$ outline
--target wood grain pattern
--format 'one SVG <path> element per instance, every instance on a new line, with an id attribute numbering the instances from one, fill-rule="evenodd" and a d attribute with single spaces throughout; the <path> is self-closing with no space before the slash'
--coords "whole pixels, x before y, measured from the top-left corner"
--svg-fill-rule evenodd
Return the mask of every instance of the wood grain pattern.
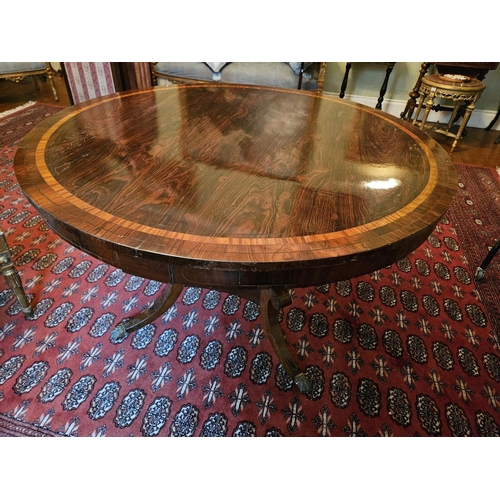
<path id="1" fill-rule="evenodd" d="M 457 177 L 449 156 L 435 141 L 409 124 L 376 110 L 332 97 L 296 91 L 243 86 L 203 85 L 160 88 L 126 92 L 92 100 L 57 113 L 32 130 L 22 142 L 15 157 L 15 171 L 22 189 L 56 232 L 79 248 L 127 272 L 160 281 L 227 289 L 244 288 L 309 286 L 346 279 L 384 267 L 407 255 L 426 239 L 448 207 L 456 191 Z"/>

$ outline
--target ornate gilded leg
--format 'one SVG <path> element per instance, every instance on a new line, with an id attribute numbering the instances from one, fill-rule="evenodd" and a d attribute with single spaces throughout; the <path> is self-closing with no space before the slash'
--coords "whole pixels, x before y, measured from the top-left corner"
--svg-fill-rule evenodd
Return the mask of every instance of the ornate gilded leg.
<path id="1" fill-rule="evenodd" d="M 416 125 L 417 121 L 421 111 L 422 105 L 423 107 L 424 98 L 425 98 L 424 94 L 422 94 L 419 99 L 419 101 L 417 109 L 414 117 L 412 123 L 414 125 Z"/>
<path id="2" fill-rule="evenodd" d="M 23 288 L 20 277 L 12 261 L 10 253 L 4 233 L 0 229 L 0 273 L 4 276 L 7 283 L 14 293 L 21 306 L 22 311 L 25 315 L 30 316 L 33 314 L 33 309 L 28 300 Z"/>
<path id="3" fill-rule="evenodd" d="M 425 105 L 424 115 L 421 123 L 420 128 L 423 130 L 430 112 L 434 103 L 435 91 L 430 91 L 432 92 L 428 95 L 428 99 Z"/>
<path id="4" fill-rule="evenodd" d="M 450 153 L 453 152 L 453 151 L 457 144 L 459 139 L 461 138 L 467 123 L 472 112 L 475 107 L 474 101 L 466 106 L 466 108 L 464 116 L 460 125 L 460 127 L 456 135 L 450 151 Z"/>
<path id="5" fill-rule="evenodd" d="M 110 338 L 113 343 L 120 342 L 127 338 L 130 333 L 154 321 L 171 307 L 175 302 L 179 296 L 184 286 L 180 284 L 174 284 L 170 287 L 168 284 L 164 289 L 160 297 L 154 301 L 152 305 L 147 309 L 133 318 L 128 318 L 123 320 L 111 331 Z"/>
<path id="6" fill-rule="evenodd" d="M 56 102 L 60 101 L 56 90 L 54 79 L 52 75 L 53 74 L 48 74 L 47 76 L 50 85 Z"/>
<path id="7" fill-rule="evenodd" d="M 290 293 L 284 290 L 279 293 L 272 289 L 266 289 L 261 291 L 260 296 L 260 310 L 265 330 L 267 333 L 273 348 L 286 372 L 290 375 L 292 379 L 302 393 L 306 394 L 311 390 L 312 386 L 310 382 L 299 368 L 292 356 L 285 341 L 279 322 L 278 314 L 280 309 L 290 304 L 291 300 Z"/>
<path id="8" fill-rule="evenodd" d="M 56 102 L 60 101 L 59 100 L 59 99 L 56 88 L 55 83 L 53 76 L 55 75 L 55 73 L 50 63 L 46 61 L 45 66 L 46 64 L 46 74 L 48 81 L 50 85 Z"/>
<path id="9" fill-rule="evenodd" d="M 457 117 L 458 113 L 459 110 L 462 104 L 459 100 L 455 104 L 453 111 L 450 117 L 446 131 L 450 131 Z"/>

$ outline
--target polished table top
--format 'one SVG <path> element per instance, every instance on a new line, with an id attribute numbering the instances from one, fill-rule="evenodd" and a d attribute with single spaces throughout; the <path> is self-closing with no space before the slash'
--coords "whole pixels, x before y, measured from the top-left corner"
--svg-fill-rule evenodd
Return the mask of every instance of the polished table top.
<path id="1" fill-rule="evenodd" d="M 160 281 L 224 289 L 310 286 L 332 282 L 371 272 L 401 259 L 423 243 L 451 203 L 457 187 L 456 172 L 448 155 L 432 138 L 406 122 L 379 111 L 331 96 L 279 89 L 206 84 L 131 91 L 98 98 L 64 110 L 45 120 L 23 139 L 15 158 L 15 172 L 22 189 L 54 230 L 77 247 L 129 273 Z"/>

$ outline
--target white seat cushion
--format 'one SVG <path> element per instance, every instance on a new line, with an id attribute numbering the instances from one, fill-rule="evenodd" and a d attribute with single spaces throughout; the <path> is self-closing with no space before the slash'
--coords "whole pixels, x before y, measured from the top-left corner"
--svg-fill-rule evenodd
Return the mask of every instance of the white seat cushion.
<path id="1" fill-rule="evenodd" d="M 0 62 L 0 74 L 21 73 L 32 71 L 45 70 L 46 66 L 44 62 Z"/>

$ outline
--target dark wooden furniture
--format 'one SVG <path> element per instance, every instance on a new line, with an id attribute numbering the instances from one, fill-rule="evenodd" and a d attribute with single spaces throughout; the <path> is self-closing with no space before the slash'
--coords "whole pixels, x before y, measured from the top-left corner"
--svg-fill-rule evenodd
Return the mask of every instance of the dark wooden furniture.
<path id="1" fill-rule="evenodd" d="M 492 259 L 493 259 L 500 248 L 500 240 L 498 240 L 488 253 L 481 264 L 476 270 L 475 275 L 475 280 L 479 281 L 483 280 L 484 276 L 485 276 L 486 270 L 490 263 Z"/>
<path id="2" fill-rule="evenodd" d="M 500 104 L 499 107 L 497 111 L 495 116 L 489 124 L 489 125 L 484 129 L 488 131 L 489 130 L 493 127 L 500 116 Z M 500 135 L 499 138 L 496 139 L 495 142 L 496 143 L 500 142 Z"/>
<path id="3" fill-rule="evenodd" d="M 420 95 L 420 86 L 423 78 L 426 74 L 431 66 L 435 65 L 438 73 L 445 74 L 459 74 L 471 77 L 483 81 L 488 72 L 494 70 L 498 67 L 499 62 L 423 62 L 415 86 L 409 94 L 409 98 L 404 110 L 400 115 L 402 119 L 412 121 L 413 112 L 417 105 L 417 100 Z M 432 108 L 436 111 L 449 111 L 452 109 L 438 104 Z M 458 113 L 455 120 L 461 117 L 464 113 Z"/>
<path id="4" fill-rule="evenodd" d="M 382 109 L 382 104 L 387 88 L 390 75 L 391 74 L 396 63 L 394 62 L 388 62 L 384 63 L 381 63 L 387 65 L 385 76 L 382 84 L 376 106 L 375 107 L 380 110 Z M 339 96 L 342 99 L 345 95 L 345 91 L 347 87 L 348 79 L 352 64 L 351 62 L 347 62 Z"/>
<path id="5" fill-rule="evenodd" d="M 440 145 L 412 125 L 374 109 L 337 98 L 299 91 L 247 86 L 200 84 L 125 92 L 96 99 L 58 112 L 33 129 L 23 140 L 16 153 L 14 167 L 20 186 L 54 231 L 80 249 L 129 273 L 170 284 L 151 310 L 117 325 L 110 340 L 120 342 L 130 331 L 158 316 L 175 301 L 183 286 L 205 287 L 236 294 L 260 304 L 261 315 L 268 337 L 284 367 L 302 392 L 308 393 L 311 385 L 289 351 L 279 324 L 279 309 L 292 302 L 289 289 L 335 282 L 372 272 L 403 258 L 425 241 L 449 206 L 457 188 L 457 175 L 449 156 Z"/>

